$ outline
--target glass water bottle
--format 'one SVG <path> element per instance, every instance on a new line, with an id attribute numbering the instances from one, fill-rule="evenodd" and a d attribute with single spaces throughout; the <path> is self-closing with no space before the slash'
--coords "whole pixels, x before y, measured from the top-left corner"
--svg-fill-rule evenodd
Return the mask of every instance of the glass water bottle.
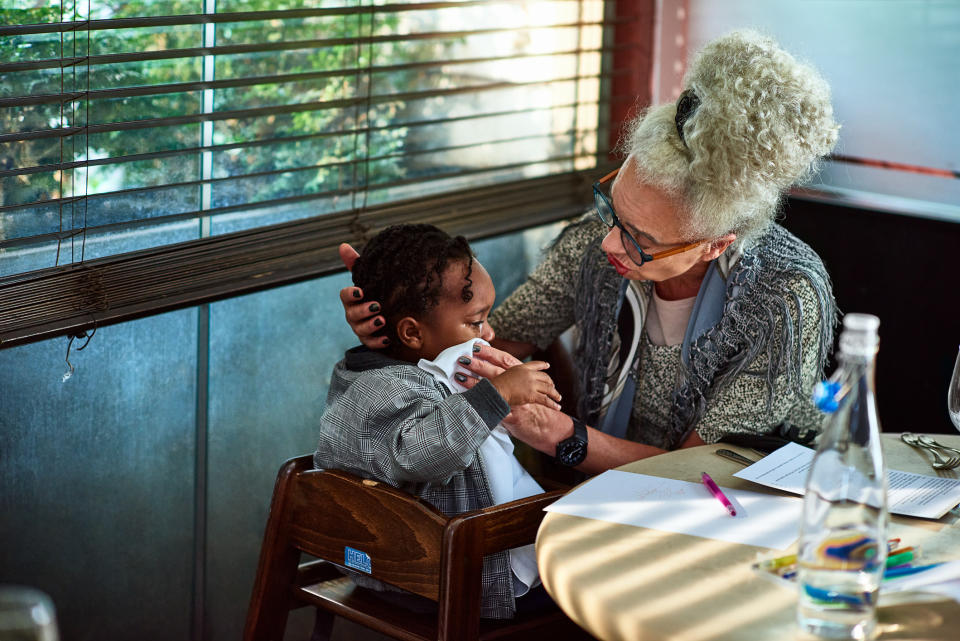
<path id="1" fill-rule="evenodd" d="M 887 483 L 874 390 L 874 368 L 877 349 L 879 318 L 863 314 L 847 314 L 840 340 L 839 367 L 829 380 L 819 385 L 814 397 L 820 409 L 826 413 L 817 451 L 808 472 L 798 553 L 799 623 L 803 631 L 825 639 L 872 639 L 876 624 L 876 605 L 887 552 Z"/>

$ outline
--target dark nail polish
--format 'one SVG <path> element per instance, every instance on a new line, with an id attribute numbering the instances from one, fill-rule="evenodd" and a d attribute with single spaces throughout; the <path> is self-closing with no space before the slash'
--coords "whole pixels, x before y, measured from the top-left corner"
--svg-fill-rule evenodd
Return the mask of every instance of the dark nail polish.
<path id="1" fill-rule="evenodd" d="M 475 343 L 472 347 L 472 351 L 475 353 L 479 352 L 481 348 L 481 346 L 479 343 Z"/>
<path id="2" fill-rule="evenodd" d="M 383 323 L 381 319 L 380 318 L 376 318 L 374 321 L 374 325 L 377 327 L 379 327 L 383 325 Z"/>
<path id="3" fill-rule="evenodd" d="M 465 356 L 462 356 L 458 358 L 458 362 L 464 365 L 468 365 L 472 362 L 471 359 Z"/>
<path id="4" fill-rule="evenodd" d="M 382 340 L 382 344 L 384 345 L 388 345 L 390 344 L 390 340 L 389 338 L 385 338 Z"/>
<path id="5" fill-rule="evenodd" d="M 456 373 L 454 376 L 457 381 L 462 382 L 460 383 L 466 382 L 467 378 L 464 374 L 460 373 Z"/>
<path id="6" fill-rule="evenodd" d="M 373 313 L 376 313 L 380 311 L 380 307 L 378 303 L 371 303 L 369 307 L 369 311 Z"/>
<path id="7" fill-rule="evenodd" d="M 352 293 L 355 298 L 361 298 L 361 293 L 359 289 L 355 289 Z"/>

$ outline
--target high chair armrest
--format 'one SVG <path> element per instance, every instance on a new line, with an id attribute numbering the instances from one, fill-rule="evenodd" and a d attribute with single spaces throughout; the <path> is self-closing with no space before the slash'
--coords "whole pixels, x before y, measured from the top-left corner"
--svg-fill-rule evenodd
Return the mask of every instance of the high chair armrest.
<path id="1" fill-rule="evenodd" d="M 478 540 L 482 541 L 482 554 L 486 555 L 495 552 L 533 543 L 538 529 L 544 515 L 543 509 L 563 496 L 567 490 L 558 490 L 532 496 L 453 517 L 447 525 L 447 531 L 464 527 L 477 528 L 479 535 Z"/>

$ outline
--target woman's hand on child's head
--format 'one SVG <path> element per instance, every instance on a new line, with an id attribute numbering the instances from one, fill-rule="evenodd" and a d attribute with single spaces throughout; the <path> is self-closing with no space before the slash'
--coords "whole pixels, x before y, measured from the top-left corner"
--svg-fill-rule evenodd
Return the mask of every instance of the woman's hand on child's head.
<path id="1" fill-rule="evenodd" d="M 360 254 L 348 243 L 341 243 L 338 247 L 338 254 L 348 271 L 352 271 L 353 266 Z"/>
<path id="2" fill-rule="evenodd" d="M 382 348 L 389 344 L 389 339 L 382 336 L 373 336 L 385 325 L 385 319 L 377 313 L 381 310 L 377 301 L 364 301 L 362 289 L 354 286 L 349 286 L 340 290 L 340 298 L 345 310 L 345 317 L 351 329 L 365 346 L 372 349 Z M 338 249 L 340 257 L 347 269 L 351 270 L 359 255 L 353 247 L 346 243 L 342 243 Z"/>
<path id="3" fill-rule="evenodd" d="M 343 288 L 340 292 L 340 298 L 345 310 L 345 317 L 351 329 L 357 336 L 363 344 L 372 349 L 382 348 L 389 344 L 389 339 L 382 336 L 374 336 L 383 326 L 385 322 L 383 317 L 378 314 L 380 308 L 378 302 L 364 301 L 362 290 L 354 286 Z"/>
<path id="4" fill-rule="evenodd" d="M 561 396 L 556 389 L 552 380 L 543 370 L 548 368 L 549 364 L 543 361 L 532 361 L 511 367 L 495 377 L 489 379 L 500 394 L 512 408 L 518 406 L 530 403 L 535 403 L 554 409 L 560 409 L 559 403 Z"/>

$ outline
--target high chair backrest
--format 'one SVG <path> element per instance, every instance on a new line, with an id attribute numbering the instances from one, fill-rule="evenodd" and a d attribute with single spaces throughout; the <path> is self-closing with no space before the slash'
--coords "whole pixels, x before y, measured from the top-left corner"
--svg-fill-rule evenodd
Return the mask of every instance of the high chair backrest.
<path id="1" fill-rule="evenodd" d="M 361 479 L 337 470 L 324 471 L 308 469 L 298 471 L 297 482 L 291 485 L 284 508 L 289 544 L 311 555 L 355 570 L 432 600 L 438 600 L 443 531 L 448 519 L 433 507 L 417 498 L 383 483 Z"/>
<path id="2" fill-rule="evenodd" d="M 521 636 L 546 625 L 583 634 L 558 610 L 501 622 L 479 620 L 483 556 L 533 542 L 546 505 L 560 497 L 563 491 L 551 492 L 449 518 L 419 498 L 382 483 L 362 479 L 340 470 L 313 470 L 311 455 L 289 460 L 279 471 L 264 538 L 244 636 L 245 641 L 281 640 L 289 609 L 312 604 L 322 611 L 338 615 L 397 638 L 415 641 L 431 639 L 466 641 L 485 637 L 508 638 L 511 629 Z M 434 613 L 419 614 L 389 605 L 374 593 L 357 587 L 329 563 L 346 567 L 438 603 Z M 323 559 L 299 565 L 302 552 Z"/>

